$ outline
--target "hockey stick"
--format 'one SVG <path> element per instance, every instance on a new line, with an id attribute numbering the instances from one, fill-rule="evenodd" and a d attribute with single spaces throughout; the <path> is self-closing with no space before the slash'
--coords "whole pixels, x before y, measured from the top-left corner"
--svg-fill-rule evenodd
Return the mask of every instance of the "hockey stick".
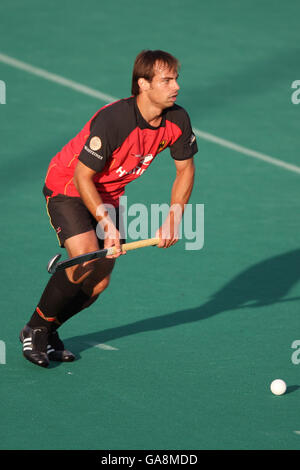
<path id="1" fill-rule="evenodd" d="M 63 270 L 69 267 L 100 258 L 112 255 L 116 253 L 116 248 L 114 246 L 107 249 L 103 249 L 81 255 L 59 262 L 60 257 L 61 259 L 61 254 L 58 254 L 51 258 L 47 266 L 47 271 L 52 274 L 59 270 Z M 132 242 L 126 243 L 120 246 L 122 251 L 127 251 L 149 246 L 153 246 L 158 244 L 160 240 L 157 238 L 148 239 Z"/>

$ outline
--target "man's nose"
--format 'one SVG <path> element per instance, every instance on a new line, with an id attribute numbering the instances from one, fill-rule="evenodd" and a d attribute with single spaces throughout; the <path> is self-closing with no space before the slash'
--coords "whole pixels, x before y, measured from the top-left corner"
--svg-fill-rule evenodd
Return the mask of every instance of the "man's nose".
<path id="1" fill-rule="evenodd" d="M 175 81 L 175 90 L 178 91 L 179 91 L 180 87 L 177 81 Z"/>

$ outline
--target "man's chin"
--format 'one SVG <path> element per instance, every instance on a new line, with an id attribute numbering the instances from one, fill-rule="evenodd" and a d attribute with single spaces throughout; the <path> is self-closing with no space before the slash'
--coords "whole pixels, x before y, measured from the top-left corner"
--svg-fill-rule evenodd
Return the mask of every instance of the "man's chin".
<path id="1" fill-rule="evenodd" d="M 176 104 L 176 99 L 171 99 L 167 101 L 165 107 L 169 108 L 170 107 L 174 106 L 175 102 Z"/>

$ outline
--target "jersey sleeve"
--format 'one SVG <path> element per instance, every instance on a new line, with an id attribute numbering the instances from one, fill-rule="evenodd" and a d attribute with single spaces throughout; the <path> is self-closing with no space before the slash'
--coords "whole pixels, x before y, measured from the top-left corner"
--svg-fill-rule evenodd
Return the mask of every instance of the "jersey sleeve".
<path id="1" fill-rule="evenodd" d="M 98 114 L 91 123 L 90 134 L 85 143 L 78 158 L 81 162 L 96 172 L 101 172 L 105 166 L 107 161 L 111 156 L 113 152 L 112 143 L 113 139 L 111 135 L 111 129 L 107 119 L 105 119 L 105 113 L 99 112 Z"/>
<path id="2" fill-rule="evenodd" d="M 198 151 L 197 143 L 195 134 L 193 132 L 189 116 L 185 110 L 181 109 L 181 112 L 177 115 L 176 123 L 182 132 L 178 139 L 170 147 L 170 152 L 173 159 L 178 160 L 185 160 L 193 157 Z"/>

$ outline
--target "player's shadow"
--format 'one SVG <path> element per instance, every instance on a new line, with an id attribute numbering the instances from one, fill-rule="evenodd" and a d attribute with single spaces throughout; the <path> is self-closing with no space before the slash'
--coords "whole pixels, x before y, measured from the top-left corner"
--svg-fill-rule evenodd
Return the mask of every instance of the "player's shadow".
<path id="1" fill-rule="evenodd" d="M 298 281 L 300 277 L 300 248 L 263 261 L 250 267 L 239 274 L 227 283 L 206 302 L 198 307 L 174 312 L 145 319 L 105 330 L 71 338 L 65 341 L 67 347 L 77 354 L 97 344 L 102 344 L 121 337 L 133 335 L 143 332 L 159 330 L 176 326 L 187 323 L 197 322 L 208 318 L 214 315 L 230 311 L 243 309 L 258 308 L 282 302 L 291 302 L 300 300 L 300 297 L 285 298 L 291 289 Z"/>

